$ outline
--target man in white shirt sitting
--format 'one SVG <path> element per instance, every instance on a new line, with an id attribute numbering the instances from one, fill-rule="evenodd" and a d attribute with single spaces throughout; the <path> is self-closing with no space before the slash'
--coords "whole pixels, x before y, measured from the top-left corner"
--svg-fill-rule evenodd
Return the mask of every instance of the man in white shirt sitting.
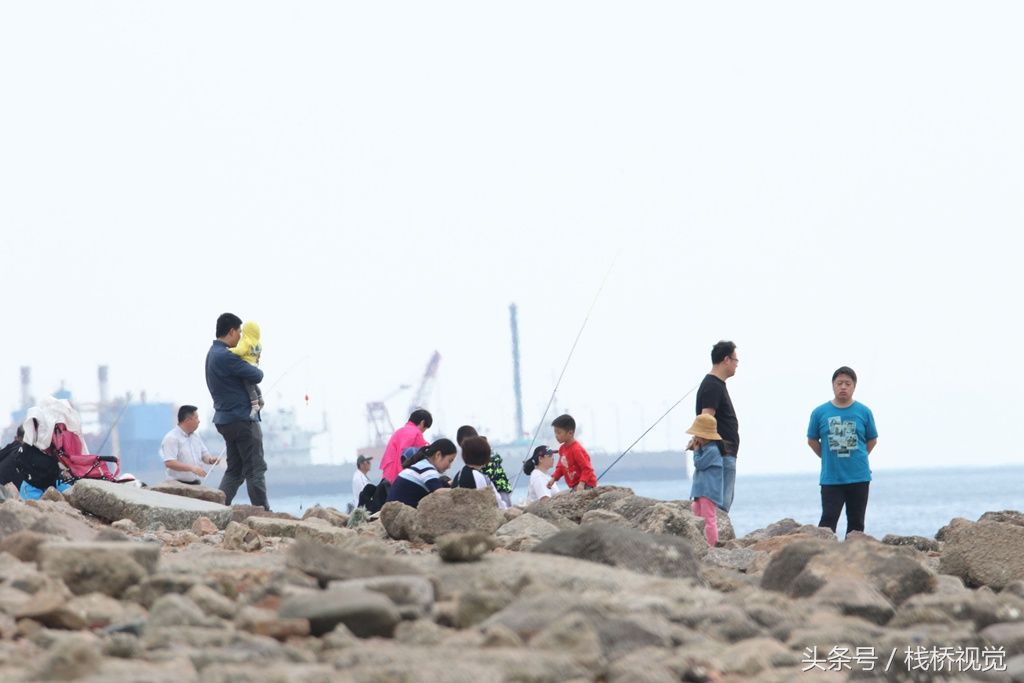
<path id="1" fill-rule="evenodd" d="M 178 481 L 189 484 L 200 484 L 207 473 L 201 464 L 213 464 L 218 461 L 210 454 L 197 431 L 200 423 L 197 406 L 183 405 L 178 409 L 178 424 L 163 439 L 161 445 L 161 456 L 164 462 L 168 476 Z"/>
<path id="2" fill-rule="evenodd" d="M 353 501 L 353 506 L 358 508 L 360 495 L 364 488 L 371 483 L 367 475 L 372 463 L 372 458 L 363 455 L 359 455 L 356 462 L 356 468 L 354 472 L 352 481 Z"/>

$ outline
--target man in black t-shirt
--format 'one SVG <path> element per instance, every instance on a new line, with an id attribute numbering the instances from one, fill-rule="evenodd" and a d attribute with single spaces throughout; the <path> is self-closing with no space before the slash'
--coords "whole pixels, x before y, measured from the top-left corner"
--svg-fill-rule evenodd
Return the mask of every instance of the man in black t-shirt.
<path id="1" fill-rule="evenodd" d="M 734 496 L 736 469 L 736 460 L 739 444 L 738 422 L 725 381 L 735 374 L 738 363 L 736 345 L 730 341 L 720 341 L 712 348 L 711 357 L 713 366 L 700 385 L 696 397 L 696 414 L 709 414 L 715 417 L 717 421 L 718 433 L 722 436 L 723 474 L 723 508 L 726 512 L 730 511 Z"/>

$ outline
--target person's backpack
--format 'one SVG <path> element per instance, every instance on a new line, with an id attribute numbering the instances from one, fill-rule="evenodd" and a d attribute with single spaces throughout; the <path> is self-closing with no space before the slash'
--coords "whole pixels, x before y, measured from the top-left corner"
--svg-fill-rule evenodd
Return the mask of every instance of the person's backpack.
<path id="1" fill-rule="evenodd" d="M 44 490 L 55 485 L 61 478 L 60 466 L 57 458 L 29 444 L 22 444 L 15 455 L 17 471 L 25 482 L 39 489 Z"/>
<path id="2" fill-rule="evenodd" d="M 13 483 L 16 487 L 20 488 L 23 479 L 17 470 L 17 453 L 22 443 L 15 441 L 0 449 L 0 486 L 9 483 Z"/>
<path id="3" fill-rule="evenodd" d="M 377 488 L 378 487 L 372 483 L 365 485 L 360 493 L 357 501 L 356 502 L 356 507 L 368 508 L 369 505 L 373 499 Z"/>
<path id="4" fill-rule="evenodd" d="M 381 479 L 380 483 L 376 486 L 372 499 L 366 504 L 366 510 L 372 514 L 379 512 L 388 499 L 389 490 L 391 485 L 386 479 Z"/>

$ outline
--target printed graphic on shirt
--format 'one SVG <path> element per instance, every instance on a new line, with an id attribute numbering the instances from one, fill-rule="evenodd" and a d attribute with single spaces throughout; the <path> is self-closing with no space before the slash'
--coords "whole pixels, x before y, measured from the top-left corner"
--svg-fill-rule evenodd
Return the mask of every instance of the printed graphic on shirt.
<path id="1" fill-rule="evenodd" d="M 829 431 L 828 442 L 830 451 L 839 458 L 847 458 L 858 449 L 858 440 L 855 421 L 851 420 L 844 421 L 838 415 L 828 418 Z"/>

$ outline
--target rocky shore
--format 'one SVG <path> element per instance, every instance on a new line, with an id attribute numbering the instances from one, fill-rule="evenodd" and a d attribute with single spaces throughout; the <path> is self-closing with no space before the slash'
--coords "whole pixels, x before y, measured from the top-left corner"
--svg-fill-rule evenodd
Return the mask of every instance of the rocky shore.
<path id="1" fill-rule="evenodd" d="M 827 531 L 784 520 L 737 539 L 725 514 L 719 516 L 720 547 L 709 548 L 687 501 L 656 501 L 615 486 L 562 495 L 519 509 L 499 513 L 489 491 L 441 490 L 424 499 L 419 509 L 389 503 L 376 520 L 315 506 L 301 519 L 244 506 L 223 506 L 219 491 L 171 485 L 148 491 L 91 480 L 33 502 L 20 501 L 12 489 L 0 495 L 0 680 L 116 683 L 523 682 L 834 681 L 859 679 L 1024 681 L 1024 513 L 990 512 L 977 521 L 954 519 L 933 538 L 856 536 L 841 543 Z"/>

